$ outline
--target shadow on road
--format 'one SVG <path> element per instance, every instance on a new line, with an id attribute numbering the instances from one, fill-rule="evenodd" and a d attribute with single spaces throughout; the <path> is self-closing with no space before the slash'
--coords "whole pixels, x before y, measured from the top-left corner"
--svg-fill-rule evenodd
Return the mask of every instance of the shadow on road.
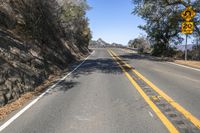
<path id="1" fill-rule="evenodd" d="M 45 95 L 50 95 L 54 93 L 55 92 L 65 92 L 69 90 L 75 88 L 73 87 L 79 84 L 80 84 L 77 79 L 81 76 L 84 76 L 89 75 L 93 73 L 97 73 L 112 74 L 117 74 L 115 75 L 123 74 L 122 70 L 121 69 L 118 65 L 113 59 L 109 58 L 100 58 L 98 59 L 89 59 L 84 62 L 81 66 L 68 77 L 64 80 L 60 81 L 61 82 L 49 92 Z M 64 73 L 62 77 L 63 77 L 69 73 L 69 71 L 71 71 L 75 69 L 81 62 L 77 62 L 73 64 L 68 71 Z M 49 84 L 47 88 L 51 87 L 52 86 L 58 82 L 58 80 Z"/>
<path id="2" fill-rule="evenodd" d="M 71 81 L 65 80 L 63 80 L 51 90 L 47 93 L 44 95 L 50 95 L 56 92 L 63 92 L 64 93 L 71 89 L 76 85 L 80 83 L 76 82 L 69 80 Z M 53 85 L 52 83 L 51 87 Z"/>
<path id="3" fill-rule="evenodd" d="M 74 86 L 79 84 L 80 83 L 70 80 L 66 79 L 64 80 L 57 80 L 50 83 L 46 86 L 45 87 L 44 89 L 40 90 L 35 90 L 37 91 L 33 94 L 36 96 L 38 96 L 45 92 L 45 91 L 53 86 L 54 86 L 50 91 L 46 92 L 45 96 L 48 95 L 50 95 L 56 92 L 64 92 L 64 93 L 73 88 Z M 58 84 L 55 86 L 53 85 Z"/>
<path id="4" fill-rule="evenodd" d="M 83 75 L 83 76 L 91 74 L 94 72 L 108 74 L 123 74 L 122 70 L 120 69 L 118 65 L 113 59 L 107 58 L 100 58 L 98 59 L 90 59 L 86 60 L 84 64 L 82 64 L 82 66 L 72 74 L 72 77 L 78 78 L 79 76 Z"/>

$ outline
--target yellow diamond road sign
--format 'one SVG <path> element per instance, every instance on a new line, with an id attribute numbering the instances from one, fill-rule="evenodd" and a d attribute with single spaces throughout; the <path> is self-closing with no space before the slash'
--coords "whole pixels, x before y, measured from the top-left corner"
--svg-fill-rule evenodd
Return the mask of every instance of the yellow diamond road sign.
<path id="1" fill-rule="evenodd" d="M 192 34 L 194 29 L 194 22 L 183 22 L 182 25 L 182 33 L 187 34 Z"/>
<path id="2" fill-rule="evenodd" d="M 189 21 L 195 17 L 196 13 L 192 8 L 191 6 L 189 7 L 187 7 L 181 14 L 182 18 L 189 22 Z"/>

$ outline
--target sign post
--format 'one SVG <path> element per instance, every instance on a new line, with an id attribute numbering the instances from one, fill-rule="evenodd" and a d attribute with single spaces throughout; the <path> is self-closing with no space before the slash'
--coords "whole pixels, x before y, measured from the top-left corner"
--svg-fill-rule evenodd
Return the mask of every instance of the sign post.
<path id="1" fill-rule="evenodd" d="M 182 18 L 186 21 L 184 22 L 182 22 L 182 29 L 181 29 L 183 34 L 186 34 L 186 38 L 185 51 L 185 61 L 187 61 L 188 50 L 187 47 L 188 35 L 193 33 L 194 29 L 194 22 L 191 22 L 191 20 L 195 17 L 196 13 L 195 12 L 192 8 L 191 6 L 187 7 L 181 14 Z"/>
<path id="2" fill-rule="evenodd" d="M 188 56 L 188 50 L 187 46 L 188 34 L 186 34 L 186 38 L 185 51 L 185 61 L 187 61 L 187 56 L 188 58 L 187 54 Z"/>

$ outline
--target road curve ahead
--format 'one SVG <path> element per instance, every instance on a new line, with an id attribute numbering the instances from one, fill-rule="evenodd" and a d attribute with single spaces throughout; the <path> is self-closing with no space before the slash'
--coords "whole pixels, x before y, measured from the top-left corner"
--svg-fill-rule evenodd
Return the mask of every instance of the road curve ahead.
<path id="1" fill-rule="evenodd" d="M 144 59 L 138 55 L 129 53 L 122 49 L 112 49 L 98 48 L 80 67 L 69 76 L 57 85 L 26 111 L 2 130 L 2 133 L 150 133 L 187 132 L 196 133 L 200 132 L 198 125 L 198 121 L 200 117 L 200 79 L 199 81 L 200 73 L 192 70 L 175 66 L 171 64 Z M 190 113 L 186 118 L 179 110 L 174 107 L 174 103 L 176 103 L 186 111 Z M 171 104 L 167 101 L 166 97 L 154 90 L 155 86 L 165 94 L 172 99 Z M 154 85 L 154 88 L 142 80 L 144 79 L 136 74 L 140 74 L 150 81 Z M 194 122 L 188 119 L 187 117 L 194 118 Z M 12 115 L 6 120 L 12 119 Z M 75 68 L 77 64 L 72 67 Z"/>

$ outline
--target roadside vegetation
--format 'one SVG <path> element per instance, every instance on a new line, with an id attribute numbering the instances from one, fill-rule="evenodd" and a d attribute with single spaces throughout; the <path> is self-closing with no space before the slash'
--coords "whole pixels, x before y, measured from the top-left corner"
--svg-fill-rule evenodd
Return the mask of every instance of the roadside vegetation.
<path id="1" fill-rule="evenodd" d="M 150 53 L 155 56 L 176 57 L 180 59 L 183 59 L 184 55 L 183 51 L 179 51 L 177 48 L 177 44 L 178 45 L 184 44 L 184 37 L 186 36 L 181 33 L 181 22 L 183 22 L 184 21 L 180 15 L 183 10 L 188 6 L 192 6 L 195 11 L 197 14 L 193 21 L 194 21 L 195 27 L 194 33 L 189 36 L 195 39 L 193 48 L 189 50 L 189 59 L 198 60 L 200 60 L 200 40 L 199 42 L 200 36 L 200 1 L 198 0 L 190 1 L 192 0 L 153 0 L 155 1 L 149 0 L 132 0 L 134 5 L 133 15 L 134 14 L 140 16 L 141 18 L 145 20 L 146 24 L 144 25 L 140 25 L 139 28 L 145 31 L 147 35 L 147 39 L 150 43 L 150 47 L 151 47 Z M 142 47 L 146 43 L 141 43 Z M 142 38 L 138 38 L 139 40 Z M 137 39 L 134 40 L 137 41 Z"/>
<path id="2" fill-rule="evenodd" d="M 138 52 L 141 53 L 150 53 L 151 47 L 150 49 L 150 44 L 148 40 L 149 39 L 144 36 L 140 36 L 142 37 L 135 38 L 134 40 L 130 40 L 128 43 L 128 46 L 134 48 L 138 49 Z"/>
<path id="3" fill-rule="evenodd" d="M 19 98 L 24 94 L 28 92 L 32 92 L 46 80 L 51 76 L 58 74 L 68 67 L 69 63 L 75 60 L 86 56 L 89 52 L 88 46 L 91 38 L 91 33 L 88 25 L 88 20 L 86 16 L 86 12 L 89 8 L 86 0 L 0 0 L 0 71 L 0 107 Z"/>

